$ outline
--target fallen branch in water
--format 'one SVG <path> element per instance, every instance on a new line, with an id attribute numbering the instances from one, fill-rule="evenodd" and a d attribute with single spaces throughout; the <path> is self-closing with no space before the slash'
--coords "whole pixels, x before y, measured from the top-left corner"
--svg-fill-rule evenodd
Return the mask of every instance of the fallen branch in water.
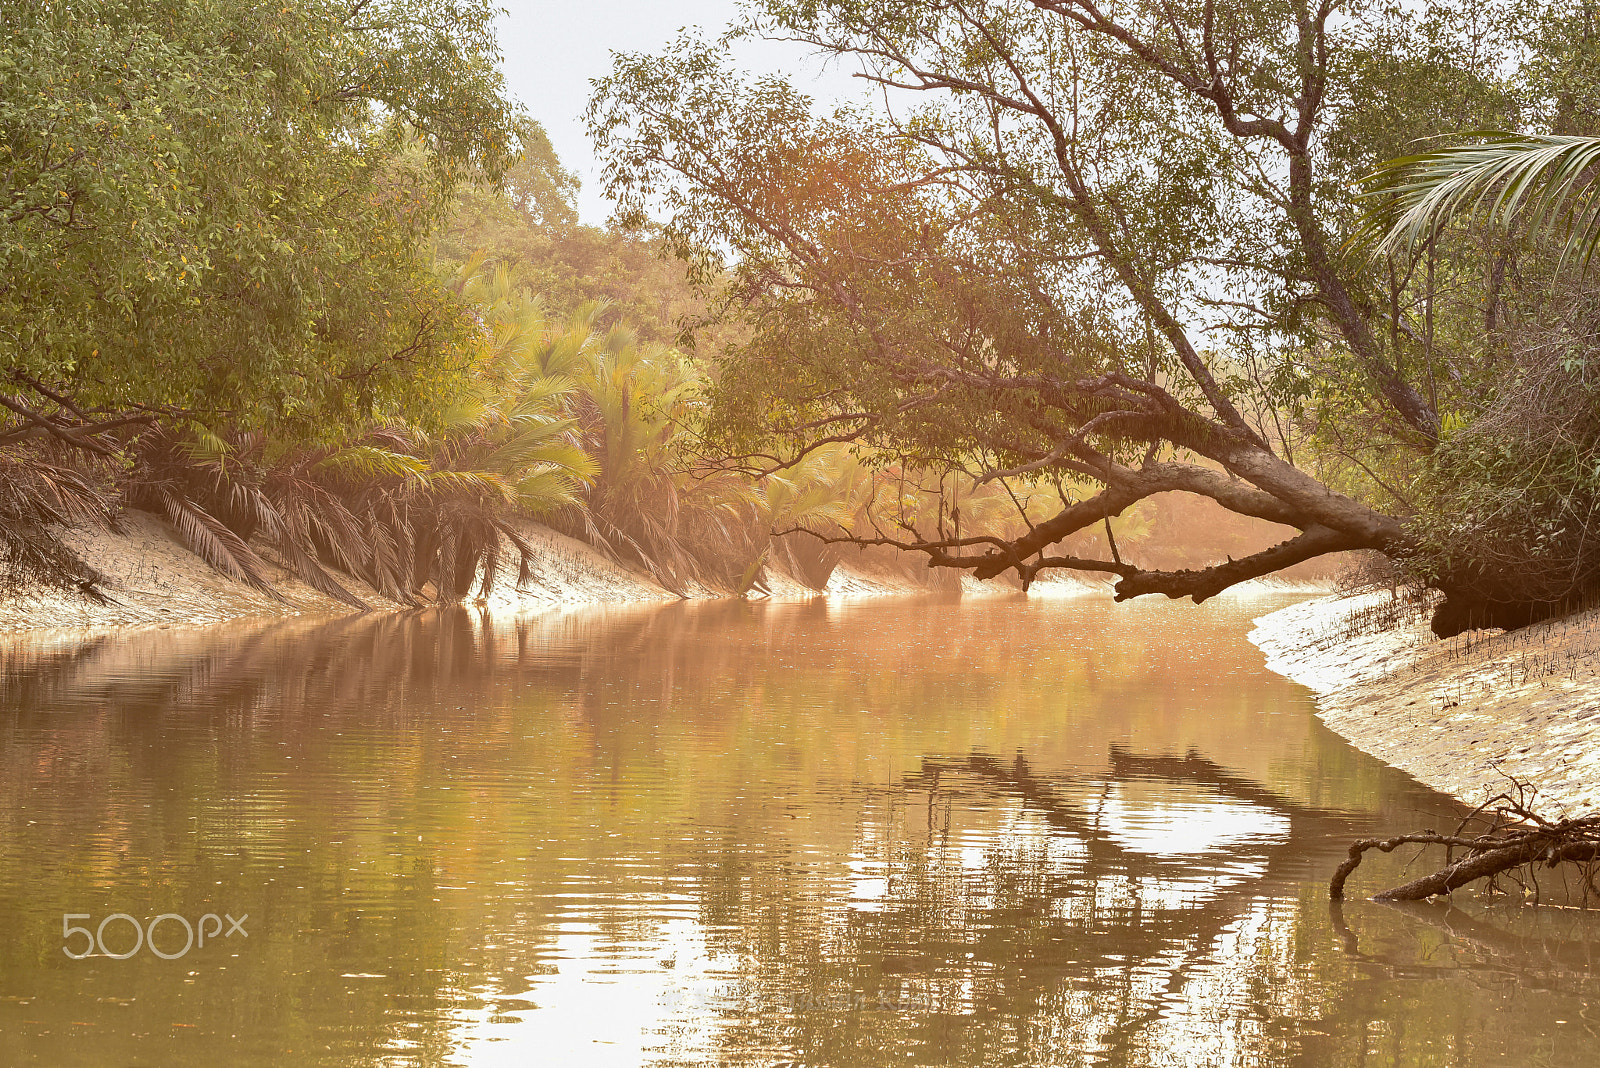
<path id="1" fill-rule="evenodd" d="M 1431 831 L 1382 839 L 1364 839 L 1351 844 L 1348 857 L 1329 880 L 1330 899 L 1343 901 L 1345 881 L 1360 864 L 1366 852 L 1375 849 L 1386 853 L 1406 844 L 1446 846 L 1446 866 L 1430 874 L 1373 895 L 1376 901 L 1416 901 L 1448 893 L 1468 883 L 1539 863 L 1551 868 L 1566 862 L 1590 865 L 1600 857 L 1600 815 L 1554 821 L 1545 819 L 1530 808 L 1534 789 L 1514 780 L 1516 795 L 1502 793 L 1484 803 L 1464 820 L 1453 835 Z M 1590 890 L 1600 895 L 1592 866 L 1584 871 L 1585 901 Z M 1481 835 L 1463 834 L 1474 822 L 1490 824 Z M 1456 850 L 1465 850 L 1466 856 L 1456 859 Z"/>

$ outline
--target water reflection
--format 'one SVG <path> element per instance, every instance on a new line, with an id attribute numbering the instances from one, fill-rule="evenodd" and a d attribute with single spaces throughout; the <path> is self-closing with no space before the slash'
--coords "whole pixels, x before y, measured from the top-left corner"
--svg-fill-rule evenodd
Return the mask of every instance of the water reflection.
<path id="1" fill-rule="evenodd" d="M 142 633 L 110 639 L 20 638 L 0 646 L 0 919 L 0 1029 L 17 1064 L 987 1064 L 1264 1065 L 1590 1063 L 1593 926 L 1588 915 L 1544 910 L 1327 907 L 1323 883 L 1352 836 L 1449 817 L 1450 805 L 1347 747 L 1318 724 L 1299 689 L 1265 673 L 1242 635 L 1266 603 L 1177 606 L 1016 599 L 639 606 L 496 618 L 463 609 Z M 249 913 L 249 934 L 182 957 L 68 960 L 62 952 L 62 914 L 194 915 Z M 1406 856 L 1362 866 L 1372 886 L 1394 880 Z"/>

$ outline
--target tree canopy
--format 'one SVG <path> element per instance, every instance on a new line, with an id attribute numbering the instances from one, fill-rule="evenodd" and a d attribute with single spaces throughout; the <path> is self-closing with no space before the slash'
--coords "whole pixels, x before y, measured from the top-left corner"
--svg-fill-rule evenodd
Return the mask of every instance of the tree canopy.
<path id="1" fill-rule="evenodd" d="M 591 123 L 613 192 L 636 221 L 659 213 L 680 254 L 735 279 L 725 301 L 751 328 L 751 341 L 727 358 L 712 435 L 732 458 L 776 470 L 823 443 L 846 441 L 988 480 L 1054 478 L 1060 510 L 1015 538 L 964 528 L 958 510 L 876 539 L 927 553 L 932 563 L 985 575 L 1063 566 L 1114 574 L 1119 598 L 1154 592 L 1203 599 L 1233 584 L 1327 552 L 1364 548 L 1419 561 L 1427 547 L 1410 522 L 1434 455 L 1504 368 L 1483 346 L 1482 248 L 1434 247 L 1424 256 L 1376 261 L 1348 246 L 1362 219 L 1351 182 L 1419 136 L 1514 122 L 1537 95 L 1506 58 L 1539 59 L 1509 7 L 1433 2 L 1423 10 L 1302 0 L 1181 6 L 1146 0 L 1106 7 L 1087 0 L 968 0 L 912 5 L 861 0 L 801 4 L 767 0 L 739 32 L 793 40 L 857 67 L 884 102 L 823 115 L 782 79 L 739 77 L 721 45 L 684 37 L 666 57 L 622 55 L 592 102 Z M 1272 549 L 1194 571 L 1149 571 L 1121 559 L 1048 555 L 1048 547 L 1150 496 L 1183 490 L 1300 532 Z M 1477 560 L 1422 560 L 1423 577 L 1452 596 L 1437 625 L 1528 617 L 1531 595 Z"/>
<path id="2" fill-rule="evenodd" d="M 387 409 L 419 417 L 454 385 L 473 359 L 474 317 L 434 277 L 419 247 L 463 177 L 498 177 L 514 159 L 520 116 L 504 96 L 490 5 L 482 0 L 296 0 L 268 6 L 243 0 L 6 0 L 0 7 L 0 303 L 0 365 L 26 433 L 43 425 L 20 409 L 66 399 L 85 428 L 128 411 L 172 411 L 216 425 L 277 425 L 307 436 Z"/>

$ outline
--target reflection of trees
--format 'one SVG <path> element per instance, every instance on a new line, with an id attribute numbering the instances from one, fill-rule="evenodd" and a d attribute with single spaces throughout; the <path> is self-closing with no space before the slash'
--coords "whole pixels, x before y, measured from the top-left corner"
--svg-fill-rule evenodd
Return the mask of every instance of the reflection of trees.
<path id="1" fill-rule="evenodd" d="M 1326 834 L 1346 832 L 1355 822 L 1350 813 L 1330 812 L 1294 802 L 1226 770 L 1192 751 L 1185 757 L 1133 755 L 1113 745 L 1110 756 L 1113 782 L 1139 779 L 1197 783 L 1213 788 L 1220 796 L 1287 817 L 1292 828 L 1288 836 L 1263 852 L 1267 866 L 1261 878 L 1271 886 L 1294 880 L 1303 866 L 1305 842 Z M 1052 826 L 1084 841 L 1090 858 L 1105 869 L 1136 875 L 1194 875 L 1194 859 L 1176 860 L 1128 851 L 1109 838 L 1098 821 L 1057 797 L 1050 784 L 1034 776 L 1020 753 L 1012 762 L 976 755 L 964 761 L 964 768 L 1013 793 L 1047 818 Z M 923 777 L 938 769 L 938 762 L 924 762 Z M 1102 869 L 1088 868 L 1092 878 Z"/>
<path id="2" fill-rule="evenodd" d="M 494 617 L 464 609 L 149 632 L 52 648 L 25 637 L 3 645 L 0 750 L 0 909 L 27 937 L 0 949 L 0 983 L 59 951 L 60 902 L 168 907 L 190 890 L 247 900 L 280 931 L 315 932 L 315 939 L 266 937 L 203 994 L 203 1013 L 232 1020 L 229 1002 L 248 986 L 285 993 L 239 1025 L 375 1048 L 449 1048 L 452 1012 L 471 999 L 540 1003 L 539 976 L 560 949 L 550 931 L 580 907 L 596 954 L 649 953 L 670 925 L 709 950 L 734 997 L 714 1026 L 729 1064 L 775 1048 L 820 1065 L 932 1062 L 976 1065 L 1010 1060 L 1184 1063 L 1185 1044 L 1225 1034 L 1265 1064 L 1286 1059 L 1292 1019 L 1329 1031 L 1327 1065 L 1343 1065 L 1365 1025 L 1345 1004 L 1387 1013 L 1378 983 L 1422 974 L 1393 937 L 1418 923 L 1356 917 L 1363 957 L 1343 956 L 1320 902 L 1322 882 L 1350 839 L 1378 818 L 1306 803 L 1322 796 L 1373 814 L 1414 797 L 1318 728 L 1240 748 L 1275 692 L 1234 685 L 1200 697 L 1160 637 L 1082 628 L 1072 650 L 1014 604 L 964 631 L 913 603 L 863 610 L 870 626 L 839 626 L 837 604 L 757 605 L 733 602 Z M 1161 852 L 1114 832 L 1112 814 L 1147 807 L 1150 796 L 1274 817 L 1268 832 L 1207 853 Z M 1222 740 L 1185 756 L 1137 756 L 1104 738 L 1155 739 L 1198 714 Z M 1185 648 L 1217 675 L 1234 669 L 1207 646 L 1202 624 Z M 197 1005 L 156 984 L 157 1011 L 192 1020 Z M 1564 955 L 1548 970 L 1559 987 L 1578 966 Z M 883 882 L 848 908 L 852 883 Z M 386 978 L 339 981 L 341 973 L 385 972 Z"/>
<path id="3" fill-rule="evenodd" d="M 0 948 L 0 991 L 34 999 L 27 1016 L 51 1021 L 56 1035 L 70 1033 L 100 996 L 137 1001 L 149 1035 L 131 1050 L 118 1035 L 77 1028 L 73 1063 L 222 1061 L 243 1040 L 299 1051 L 332 1049 L 332 1063 L 377 1063 L 373 1050 L 412 1049 L 423 1063 L 439 1063 L 454 1041 L 452 1017 L 490 974 L 537 971 L 538 941 L 478 952 L 524 903 L 453 909 L 447 886 L 513 867 L 535 901 L 561 878 L 533 860 L 503 799 L 463 787 L 458 769 L 480 739 L 504 737 L 509 712 L 492 699 L 497 686 L 538 677 L 537 650 L 564 641 L 558 627 L 486 625 L 481 617 L 459 609 L 130 634 L 52 649 L 34 635 L 8 641 L 0 712 L 0 917 L 16 936 Z M 211 980 L 189 987 L 151 956 L 59 970 L 62 911 L 199 914 L 229 908 L 251 914 L 251 941 L 217 974 L 218 957 L 192 958 Z M 484 755 L 484 777 L 509 769 L 504 748 Z M 172 1031 L 170 1022 L 216 1029 L 214 1036 Z M 488 814 L 511 841 L 477 829 Z M 60 1064 L 64 1048 L 50 1047 L 39 1059 Z"/>
<path id="4" fill-rule="evenodd" d="M 699 695 L 721 685 L 737 693 L 767 693 L 769 668 L 750 654 L 770 642 L 791 642 L 820 619 L 816 608 L 779 613 L 736 602 L 728 605 L 625 607 L 499 618 L 463 608 L 142 632 L 54 645 L 34 634 L 0 643 L 0 871 L 0 916 L 24 937 L 0 948 L 0 981 L 57 984 L 83 978 L 32 970 L 58 954 L 62 910 L 200 913 L 199 904 L 243 901 L 260 928 L 229 982 L 189 994 L 148 971 L 161 961 L 131 960 L 112 979 L 139 988 L 153 1018 L 230 1020 L 240 989 L 279 992 L 251 1023 L 299 1049 L 343 1033 L 369 1048 L 447 1047 L 461 991 L 541 972 L 575 865 L 598 883 L 643 894 L 663 885 L 655 834 L 666 824 L 699 825 L 700 810 L 744 820 L 737 832 L 749 842 L 767 813 L 734 810 L 745 785 L 733 774 L 702 790 L 675 765 L 691 755 L 671 732 L 738 729 L 741 720 Z M 600 946 L 637 944 L 655 934 L 653 919 L 618 908 L 596 918 L 594 938 Z M 79 1017 L 75 986 L 40 996 L 65 1021 Z M 795 760 L 815 762 L 822 747 L 797 743 Z M 753 757 L 787 768 L 791 760 L 750 746 Z M 629 848 L 658 871 L 626 870 Z M 592 830 L 603 824 L 628 836 L 626 845 Z M 344 972 L 385 977 L 342 982 Z"/>
<path id="5" fill-rule="evenodd" d="M 1350 990 L 1370 978 L 1367 960 L 1349 968 L 1333 958 L 1307 965 L 1332 949 L 1326 930 L 1303 910 L 1346 840 L 1369 820 L 1296 803 L 1199 755 L 1141 757 L 1113 749 L 1110 776 L 1094 781 L 1039 776 L 1024 757 L 928 759 L 884 803 L 897 832 L 877 845 L 889 892 L 869 910 L 824 909 L 801 871 L 766 877 L 731 855 L 708 869 L 704 919 L 721 951 L 756 961 L 735 992 L 722 1035 L 730 1056 L 778 1033 L 803 1064 L 888 1063 L 908 1049 L 915 1063 L 975 1065 L 1020 1063 L 1187 1064 L 1351 1063 L 1372 1019 L 1406 1014 L 1391 999 L 1359 1018 L 1341 1011 Z M 1098 804 L 1110 788 L 1141 782 L 1193 785 L 1207 795 L 1284 817 L 1286 831 L 1231 845 L 1226 854 L 1150 854 L 1117 841 L 1102 820 Z M 997 805 L 1020 834 L 990 822 L 979 869 L 961 863 L 962 848 Z M 1321 1046 L 1303 1047 L 1291 1027 L 1261 1023 L 1296 1019 L 1326 1029 Z M 1428 1037 L 1428 1018 L 1450 995 L 1429 990 L 1413 1031 Z M 1570 979 L 1578 973 L 1528 957 L 1521 966 Z M 1487 1013 L 1468 1025 L 1475 1038 L 1495 1026 Z M 1591 952 L 1581 940 L 1561 952 Z"/>

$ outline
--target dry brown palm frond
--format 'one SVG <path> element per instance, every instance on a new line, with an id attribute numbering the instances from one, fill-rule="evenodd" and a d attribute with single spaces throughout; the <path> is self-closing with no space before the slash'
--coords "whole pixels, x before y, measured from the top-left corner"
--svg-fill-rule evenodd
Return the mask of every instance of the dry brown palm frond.
<path id="1" fill-rule="evenodd" d="M 96 484 L 92 475 L 52 461 L 42 450 L 10 450 L 0 456 L 0 590 L 9 591 L 32 584 L 80 590 L 98 597 L 91 588 L 99 576 L 60 537 L 61 529 L 74 526 L 116 529 L 117 521 L 110 493 Z"/>
<path id="2" fill-rule="evenodd" d="M 112 496 L 108 491 L 96 485 L 90 477 L 69 467 L 50 463 L 35 463 L 27 466 L 40 498 L 48 501 L 63 525 L 95 527 L 116 530 L 119 526 Z"/>
<path id="3" fill-rule="evenodd" d="M 409 541 L 409 535 L 396 530 L 397 523 L 380 520 L 376 506 L 368 506 L 363 517 L 363 526 L 370 541 L 367 565 L 364 576 L 371 585 L 385 596 L 403 603 L 415 603 L 413 590 L 410 583 L 411 565 L 400 551 L 399 540 Z"/>
<path id="4" fill-rule="evenodd" d="M 290 485 L 263 484 L 258 460 L 264 443 L 252 434 L 231 440 L 199 427 L 183 435 L 158 426 L 136 442 L 137 467 L 124 489 L 130 503 L 165 515 L 179 531 L 181 541 L 217 571 L 282 599 L 266 577 L 265 563 L 248 543 L 257 532 L 278 549 L 291 569 L 310 587 L 354 608 L 370 607 L 334 578 L 320 562 L 316 533 L 333 529 L 316 514 L 337 503 L 319 487 L 285 476 Z M 316 509 L 304 508 L 301 496 L 316 501 Z M 344 543 L 360 540 L 351 528 Z M 340 539 L 323 538 L 333 546 Z"/>
<path id="5" fill-rule="evenodd" d="M 501 531 L 518 551 L 520 555 L 518 577 L 515 585 L 517 590 L 524 590 L 537 576 L 533 564 L 536 554 L 531 544 L 517 531 L 508 524 L 501 524 Z M 486 593 L 489 587 L 489 581 L 487 577 L 483 588 Z"/>
<path id="6" fill-rule="evenodd" d="M 177 530 L 181 542 L 209 565 L 220 572 L 261 591 L 278 601 L 285 600 L 267 578 L 267 564 L 237 534 L 173 487 L 153 487 L 153 500 Z"/>

